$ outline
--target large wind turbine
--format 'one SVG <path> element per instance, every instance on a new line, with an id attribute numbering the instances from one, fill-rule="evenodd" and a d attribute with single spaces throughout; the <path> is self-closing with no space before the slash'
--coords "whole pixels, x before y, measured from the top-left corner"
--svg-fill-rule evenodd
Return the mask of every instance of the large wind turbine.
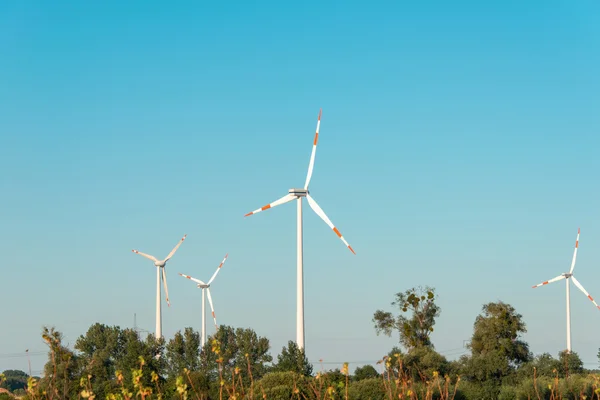
<path id="1" fill-rule="evenodd" d="M 297 200 L 297 341 L 298 348 L 304 349 L 304 312 L 303 289 L 303 246 L 302 223 L 302 198 L 306 197 L 309 205 L 318 216 L 330 227 L 349 249 L 352 253 L 356 254 L 337 228 L 333 224 L 321 208 L 310 195 L 308 189 L 313 170 L 318 139 L 321 116 L 321 110 L 320 110 L 317 123 L 316 131 L 305 184 L 303 189 L 289 189 L 289 193 L 283 197 L 275 201 L 245 215 L 249 216 L 276 206 L 289 202 L 293 200 Z"/>
<path id="2" fill-rule="evenodd" d="M 574 276 L 573 272 L 575 265 L 578 248 L 578 245 L 580 233 L 580 229 L 578 227 L 578 232 L 570 270 L 568 273 L 564 273 L 552 279 L 533 286 L 535 288 L 554 282 L 564 279 L 566 280 L 566 307 L 567 329 L 567 352 L 571 353 L 571 334 L 570 311 L 570 284 L 569 280 L 572 280 L 576 287 L 578 287 L 593 303 L 599 310 L 600 307 Z"/>
<path id="3" fill-rule="evenodd" d="M 216 322 L 216 317 L 211 296 L 210 291 L 210 286 L 225 262 L 229 254 L 226 255 L 208 282 L 207 284 L 200 280 L 184 274 L 180 273 L 178 274 L 197 283 L 197 287 L 202 289 L 202 326 L 201 347 L 203 350 L 206 340 L 206 329 L 205 304 L 205 290 L 208 297 L 213 319 L 215 324 L 215 328 L 218 329 L 218 326 Z"/>
<path id="4" fill-rule="evenodd" d="M 157 339 L 162 337 L 162 326 L 161 303 L 161 289 L 160 285 L 161 277 L 161 269 L 162 271 L 162 276 L 166 297 L 166 301 L 169 307 L 170 306 L 166 276 L 166 264 L 173 256 L 188 234 L 185 234 L 169 254 L 164 260 L 159 260 L 155 257 L 138 251 L 134 249 L 133 252 L 153 261 L 155 266 L 157 267 L 156 299 L 156 330 L 155 335 Z"/>

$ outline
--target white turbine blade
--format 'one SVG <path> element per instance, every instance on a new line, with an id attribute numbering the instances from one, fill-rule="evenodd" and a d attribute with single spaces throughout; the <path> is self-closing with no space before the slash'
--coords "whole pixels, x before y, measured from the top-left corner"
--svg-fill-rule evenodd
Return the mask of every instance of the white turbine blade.
<path id="1" fill-rule="evenodd" d="M 295 199 L 296 197 L 290 194 L 287 194 L 281 198 L 271 203 L 251 212 L 245 215 L 245 217 L 249 216 L 279 205 L 284 204 Z"/>
<path id="2" fill-rule="evenodd" d="M 598 309 L 600 309 L 600 307 L 587 291 L 584 288 L 577 279 L 573 276 L 571 276 L 571 280 L 572 279 L 574 284 L 589 298 Z"/>
<path id="3" fill-rule="evenodd" d="M 565 277 L 564 275 L 560 275 L 548 281 L 546 281 L 532 287 L 532 288 L 536 288 L 547 284 L 555 282 L 560 280 L 565 279 Z"/>
<path id="4" fill-rule="evenodd" d="M 323 220 L 337 235 L 349 249 L 354 254 L 356 254 L 352 247 L 348 243 L 344 238 L 341 233 L 333 224 L 313 198 L 307 193 L 307 199 L 310 206 L 315 212 L 319 216 L 323 219 Z"/>
<path id="5" fill-rule="evenodd" d="M 212 316 L 214 320 L 215 327 L 217 328 L 216 316 L 214 310 L 212 299 L 210 292 L 210 288 L 207 288 L 207 296 L 211 308 Z"/>
<path id="6" fill-rule="evenodd" d="M 165 267 L 162 267 L 162 273 L 163 281 L 166 297 L 166 301 L 169 307 L 170 307 L 170 303 L 169 299 L 167 283 L 166 275 L 166 271 Z"/>
<path id="7" fill-rule="evenodd" d="M 570 269 L 570 273 L 574 273 L 573 272 L 575 265 L 578 248 L 578 245 L 580 233 L 580 229 L 578 227 L 578 232 L 576 240 L 574 252 L 572 260 L 571 268 Z"/>
<path id="8" fill-rule="evenodd" d="M 199 284 L 204 285 L 206 284 L 204 282 L 200 280 L 184 274 L 180 273 L 177 273 L 180 275 Z"/>
<path id="9" fill-rule="evenodd" d="M 187 237 L 187 234 L 185 234 L 173 249 L 169 254 L 163 261 L 168 261 L 175 253 L 179 247 Z"/>
<path id="10" fill-rule="evenodd" d="M 210 285 L 213 281 L 222 267 L 226 260 L 228 256 L 228 254 L 226 254 L 226 255 L 214 273 L 208 282 L 208 285 Z"/>
<path id="11" fill-rule="evenodd" d="M 150 255 L 140 252 L 139 251 L 134 249 L 134 250 L 131 251 L 142 256 L 153 261 L 157 262 L 160 260 L 157 260 L 154 256 Z"/>
<path id="12" fill-rule="evenodd" d="M 309 164 L 308 171 L 304 187 L 304 189 L 308 189 L 309 184 L 312 174 L 314 165 L 316 150 L 318 139 L 322 110 L 320 108 L 317 124 L 315 137 L 314 139 L 312 151 Z"/>

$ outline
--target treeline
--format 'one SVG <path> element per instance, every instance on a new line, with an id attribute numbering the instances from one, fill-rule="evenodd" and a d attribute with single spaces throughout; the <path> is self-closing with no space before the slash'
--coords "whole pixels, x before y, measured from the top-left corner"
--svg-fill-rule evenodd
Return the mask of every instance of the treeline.
<path id="1" fill-rule="evenodd" d="M 399 334 L 402 349 L 395 347 L 379 361 L 378 368 L 366 364 L 350 372 L 346 363 L 333 370 L 316 371 L 302 351 L 291 340 L 273 360 L 269 340 L 256 334 L 252 329 L 221 326 L 200 351 L 200 334 L 189 327 L 177 332 L 170 341 L 158 340 L 151 334 L 142 339 L 135 330 L 100 324 L 93 324 L 85 334 L 78 338 L 72 351 L 63 344 L 61 333 L 53 328 L 44 328 L 42 337 L 50 349 L 42 378 L 33 378 L 16 371 L 7 371 L 0 377 L 1 385 L 13 393 L 0 394 L 0 399 L 16 395 L 26 399 L 203 399 L 212 400 L 234 399 L 331 399 L 457 399 L 600 399 L 600 376 L 585 369 L 577 353 L 560 352 L 555 359 L 549 354 L 534 356 L 520 336 L 527 331 L 524 321 L 511 305 L 501 302 L 485 304 L 475 321 L 469 347 L 471 354 L 462 356 L 459 360 L 449 361 L 435 350 L 431 337 L 440 309 L 434 289 L 418 287 L 398 293 L 392 305 L 399 310 L 398 316 L 380 309 L 374 313 L 373 320 L 377 334 Z"/>

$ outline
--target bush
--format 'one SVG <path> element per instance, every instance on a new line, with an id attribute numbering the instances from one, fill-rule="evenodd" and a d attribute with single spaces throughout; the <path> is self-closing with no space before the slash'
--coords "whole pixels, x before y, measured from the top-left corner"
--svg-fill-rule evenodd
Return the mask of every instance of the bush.
<path id="1" fill-rule="evenodd" d="M 382 400 L 386 398 L 386 394 L 383 385 L 382 378 L 366 378 L 350 383 L 348 390 L 348 396 L 350 400 Z"/>
<path id="2" fill-rule="evenodd" d="M 285 372 L 271 372 L 264 375 L 254 386 L 254 391 L 253 395 L 255 399 L 259 399 L 263 398 L 263 392 L 267 399 L 272 400 L 288 400 L 300 394 L 300 398 L 311 397 L 312 391 L 310 388 L 308 378 L 295 372 L 289 371 Z M 298 391 L 297 395 L 294 393 L 295 387 Z"/>

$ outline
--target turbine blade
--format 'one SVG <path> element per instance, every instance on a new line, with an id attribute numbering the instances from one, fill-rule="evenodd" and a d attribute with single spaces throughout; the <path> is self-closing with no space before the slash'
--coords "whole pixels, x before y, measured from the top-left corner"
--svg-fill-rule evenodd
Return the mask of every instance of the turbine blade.
<path id="1" fill-rule="evenodd" d="M 139 251 L 134 249 L 134 250 L 131 251 L 142 256 L 153 261 L 158 262 L 160 262 L 154 256 L 150 255 L 140 252 Z"/>
<path id="2" fill-rule="evenodd" d="M 574 284 L 588 297 L 599 310 L 600 308 L 600 307 L 587 291 L 584 288 L 577 279 L 573 276 L 571 276 L 571 280 L 572 279 Z"/>
<path id="3" fill-rule="evenodd" d="M 187 237 L 187 234 L 185 234 L 173 249 L 165 259 L 164 261 L 168 261 L 175 253 L 179 247 Z"/>
<path id="4" fill-rule="evenodd" d="M 271 203 L 251 212 L 245 215 L 245 217 L 249 216 L 279 205 L 284 204 L 295 199 L 296 197 L 292 195 L 288 194 L 287 195 Z"/>
<path id="5" fill-rule="evenodd" d="M 575 265 L 578 248 L 578 245 L 580 233 L 580 228 L 578 228 L 578 232 L 576 240 L 575 247 L 572 260 L 570 271 L 570 273 L 574 273 L 573 272 Z"/>
<path id="6" fill-rule="evenodd" d="M 207 296 L 211 308 L 212 316 L 214 320 L 215 327 L 218 328 L 216 320 L 216 316 L 214 310 L 212 299 L 210 292 L 210 288 L 206 288 L 207 290 Z"/>
<path id="7" fill-rule="evenodd" d="M 564 275 L 560 275 L 548 281 L 546 281 L 532 287 L 532 288 L 536 288 L 547 284 L 555 282 L 566 278 L 565 277 Z"/>
<path id="8" fill-rule="evenodd" d="M 321 119 L 322 109 L 320 109 L 317 124 L 315 137 L 314 139 L 312 151 L 309 164 L 308 171 L 304 187 L 304 189 L 308 189 L 309 184 L 312 174 L 314 165 L 316 150 L 318 139 L 320 124 Z"/>
<path id="9" fill-rule="evenodd" d="M 167 283 L 166 275 L 166 271 L 165 267 L 162 267 L 162 273 L 163 281 L 166 297 L 166 301 L 168 305 L 168 307 L 170 307 L 170 303 L 169 299 Z"/>
<path id="10" fill-rule="evenodd" d="M 226 260 L 228 256 L 228 254 L 226 254 L 226 255 L 214 273 L 208 282 L 208 285 L 210 285 L 213 281 L 222 267 Z"/>
<path id="11" fill-rule="evenodd" d="M 311 196 L 307 193 L 307 199 L 310 206 L 317 215 L 321 217 L 323 220 L 337 235 L 349 249 L 354 254 L 356 254 L 352 247 L 348 243 L 344 238 L 341 233 L 333 224 L 330 219 L 329 219 L 321 208 Z"/>
<path id="12" fill-rule="evenodd" d="M 199 284 L 205 285 L 205 283 L 204 282 L 200 280 L 184 274 L 180 273 L 177 273 L 180 275 Z"/>

